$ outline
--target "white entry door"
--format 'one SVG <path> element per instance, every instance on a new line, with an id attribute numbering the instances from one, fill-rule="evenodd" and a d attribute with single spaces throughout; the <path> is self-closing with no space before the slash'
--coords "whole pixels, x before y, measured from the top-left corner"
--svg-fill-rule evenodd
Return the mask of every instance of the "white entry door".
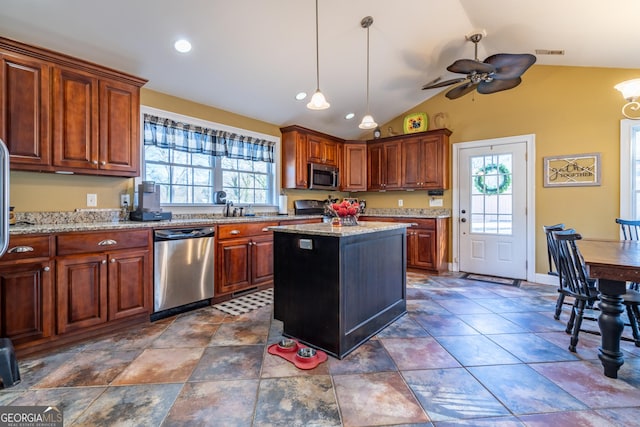
<path id="1" fill-rule="evenodd" d="M 460 149 L 458 155 L 458 183 L 459 187 L 457 208 L 459 248 L 459 270 L 465 272 L 527 280 L 527 141 L 516 141 L 507 143 L 498 143 L 494 140 L 483 145 Z"/>

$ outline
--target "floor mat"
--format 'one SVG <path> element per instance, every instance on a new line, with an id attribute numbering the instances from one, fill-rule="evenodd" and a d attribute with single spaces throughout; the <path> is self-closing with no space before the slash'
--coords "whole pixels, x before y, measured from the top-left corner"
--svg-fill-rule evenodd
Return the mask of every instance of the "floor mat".
<path id="1" fill-rule="evenodd" d="M 230 315 L 238 315 L 247 313 L 253 310 L 273 303 L 273 287 L 265 290 L 246 295 L 214 305 L 213 307 Z"/>
<path id="2" fill-rule="evenodd" d="M 468 273 L 464 273 L 461 278 L 472 280 L 505 285 L 519 287 L 521 280 L 517 279 L 505 278 L 500 277 L 483 275 Z"/>

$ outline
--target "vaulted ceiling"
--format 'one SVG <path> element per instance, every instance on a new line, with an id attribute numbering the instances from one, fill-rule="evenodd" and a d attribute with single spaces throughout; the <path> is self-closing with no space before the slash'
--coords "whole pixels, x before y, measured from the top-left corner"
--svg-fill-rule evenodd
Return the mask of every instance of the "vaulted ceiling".
<path id="1" fill-rule="evenodd" d="M 562 56 L 537 54 L 537 64 L 595 67 L 638 68 L 640 78 L 640 50 L 637 37 L 640 0 L 587 1 L 581 0 L 490 0 L 319 0 L 319 56 L 320 88 L 332 105 L 328 110 L 312 111 L 306 108 L 307 100 L 297 101 L 294 96 L 301 91 L 311 94 L 316 90 L 315 0 L 183 0 L 113 0 L 100 2 L 81 0 L 3 0 L 0 9 L 0 35 L 85 59 L 149 79 L 147 88 L 278 125 L 297 124 L 345 138 L 355 138 L 363 133 L 357 126 L 366 111 L 366 31 L 360 25 L 361 18 L 370 15 L 375 20 L 370 30 L 370 110 L 377 122 L 383 123 L 433 96 L 441 89 L 420 90 L 424 84 L 438 77 L 445 79 L 461 76 L 446 71 L 446 67 L 458 58 L 474 58 L 473 44 L 464 40 L 466 35 L 482 29 L 488 34 L 479 44 L 479 60 L 495 53 L 535 53 L 536 49 L 565 50 Z M 194 48 L 189 54 L 179 54 L 173 48 L 173 43 L 180 37 L 188 37 Z M 357 114 L 352 121 L 343 119 L 348 111 Z"/>

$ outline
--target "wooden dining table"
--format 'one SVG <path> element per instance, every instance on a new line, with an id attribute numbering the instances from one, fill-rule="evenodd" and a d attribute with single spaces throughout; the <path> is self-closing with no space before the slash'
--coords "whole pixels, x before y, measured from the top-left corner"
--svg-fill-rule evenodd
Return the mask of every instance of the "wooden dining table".
<path id="1" fill-rule="evenodd" d="M 631 241 L 584 239 L 577 242 L 588 270 L 589 277 L 598 279 L 598 289 L 600 293 L 599 307 L 601 311 L 598 319 L 598 323 L 601 334 L 601 346 L 599 350 L 599 358 L 604 368 L 604 375 L 611 378 L 617 378 L 618 369 L 624 364 L 623 354 L 620 350 L 620 339 L 625 325 L 620 315 L 624 312 L 623 302 L 627 287 L 626 282 L 640 282 L 640 241 Z"/>

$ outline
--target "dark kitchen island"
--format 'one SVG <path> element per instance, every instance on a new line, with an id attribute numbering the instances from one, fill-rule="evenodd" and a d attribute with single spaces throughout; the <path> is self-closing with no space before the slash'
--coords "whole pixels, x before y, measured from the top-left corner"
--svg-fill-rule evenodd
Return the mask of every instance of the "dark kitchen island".
<path id="1" fill-rule="evenodd" d="M 406 313 L 406 229 L 410 224 L 362 221 L 356 226 L 335 226 L 325 223 L 270 227 L 274 232 L 274 317 L 284 323 L 284 336 L 291 337 L 341 359 L 382 329 Z"/>

